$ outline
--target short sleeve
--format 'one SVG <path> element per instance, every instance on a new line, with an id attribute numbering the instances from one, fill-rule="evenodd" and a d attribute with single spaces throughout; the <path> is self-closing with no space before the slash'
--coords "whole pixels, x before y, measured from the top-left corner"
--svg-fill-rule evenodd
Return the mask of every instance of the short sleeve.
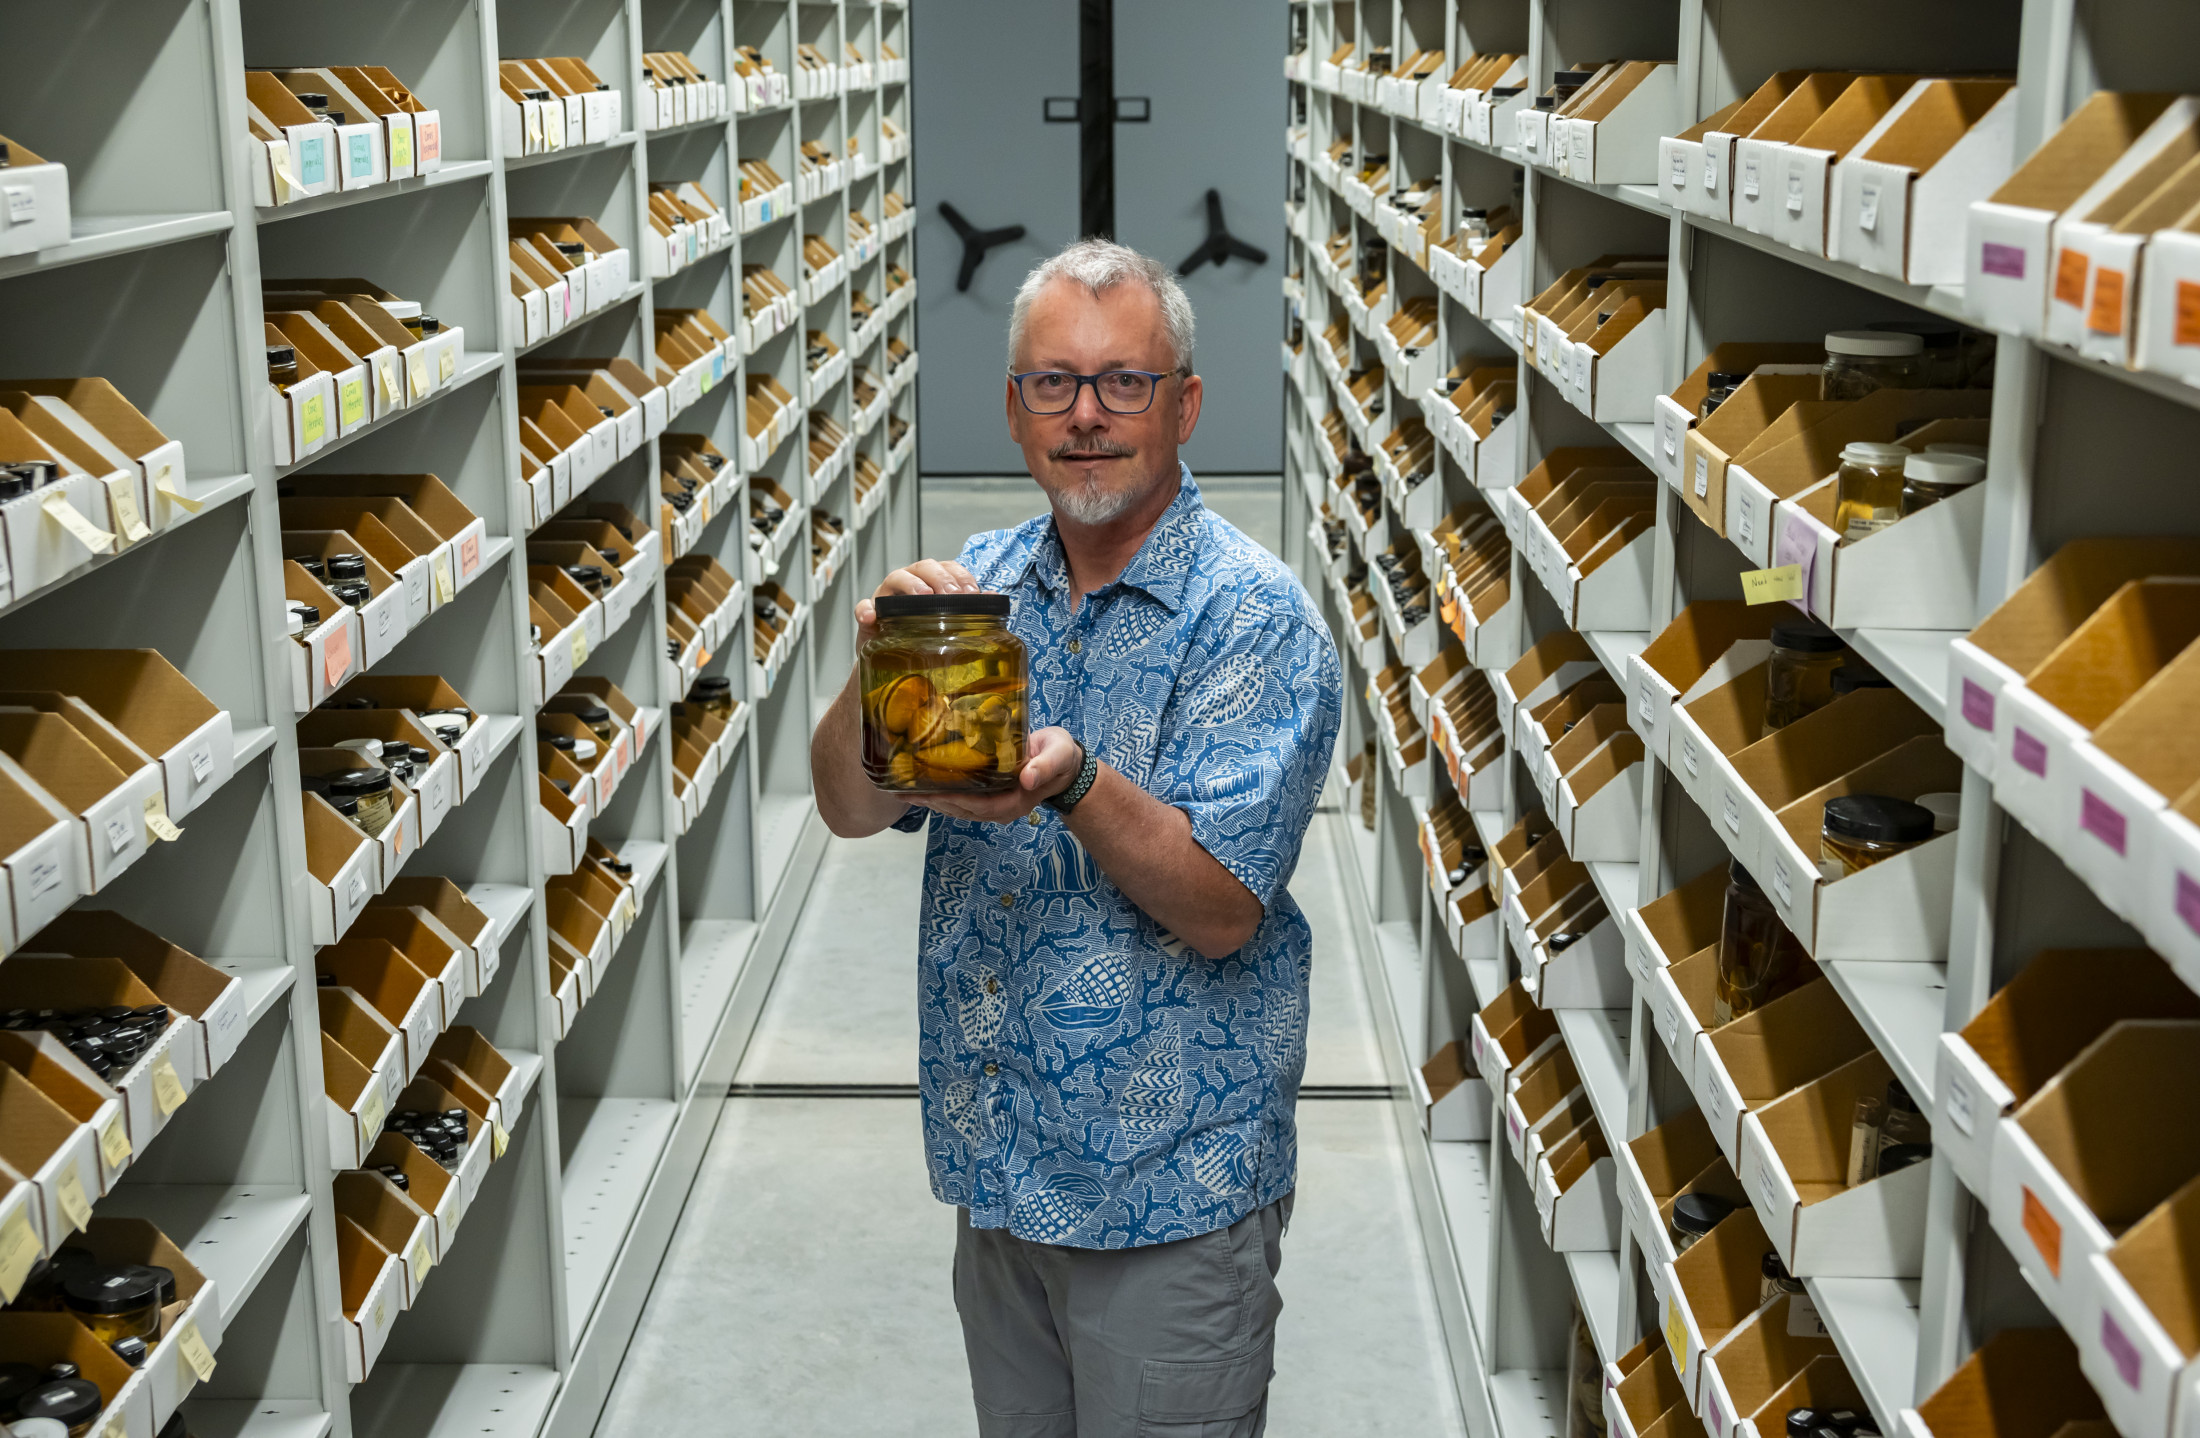
<path id="1" fill-rule="evenodd" d="M 910 805 L 902 816 L 894 821 L 889 827 L 895 831 L 909 833 L 919 832 L 923 829 L 931 811 L 921 805 Z"/>
<path id="2" fill-rule="evenodd" d="M 1301 593 L 1271 596 L 1272 604 L 1242 606 L 1209 636 L 1195 640 L 1162 723 L 1150 792 L 1188 814 L 1195 840 L 1267 907 L 1290 878 L 1328 769 L 1341 717 L 1341 680 L 1337 655 L 1326 629 L 1315 621 Z M 1248 609 L 1262 617 L 1248 621 Z"/>

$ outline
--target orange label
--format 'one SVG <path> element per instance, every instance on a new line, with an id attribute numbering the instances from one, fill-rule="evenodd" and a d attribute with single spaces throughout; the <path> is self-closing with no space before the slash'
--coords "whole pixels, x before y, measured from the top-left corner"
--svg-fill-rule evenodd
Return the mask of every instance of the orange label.
<path id="1" fill-rule="evenodd" d="M 2096 272 L 2093 287 L 2093 299 L 2087 322 L 2090 332 L 2106 335 L 2120 335 L 2123 328 L 2123 302 L 2126 276 L 2122 272 L 2103 266 Z"/>
<path id="2" fill-rule="evenodd" d="M 2084 254 L 2065 248 L 2058 258 L 2054 290 L 2055 299 L 2078 308 L 2084 304 L 2089 263 Z"/>
<path id="3" fill-rule="evenodd" d="M 349 670 L 352 658 L 349 626 L 339 623 L 324 642 L 324 664 L 325 682 L 331 685 L 338 683 Z"/>
<path id="4" fill-rule="evenodd" d="M 2190 281 L 2178 281 L 2176 293 L 2176 315 L 2174 333 L 2174 343 L 2181 346 L 2200 344 L 2200 285 Z"/>
<path id="5" fill-rule="evenodd" d="M 2023 1186 L 2022 1225 L 2052 1275 L 2059 1279 L 2061 1230 L 2060 1224 L 2028 1186 Z"/>

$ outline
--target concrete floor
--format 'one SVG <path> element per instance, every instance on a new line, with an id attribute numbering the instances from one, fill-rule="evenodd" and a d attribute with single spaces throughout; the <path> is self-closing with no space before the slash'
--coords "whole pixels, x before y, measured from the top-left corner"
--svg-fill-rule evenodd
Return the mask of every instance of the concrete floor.
<path id="1" fill-rule="evenodd" d="M 949 1277 L 955 1220 L 928 1192 L 914 1098 L 732 1098 L 727 1103 L 597 1432 L 609 1438 L 656 1432 L 854 1438 L 946 1438 L 976 1431 Z M 1301 1100 L 1299 1195 L 1278 1284 L 1284 1298 L 1268 1429 L 1275 1438 L 1352 1438 L 1352 1434 L 1464 1438 L 1401 1150 L 1388 1104 L 1360 1099 Z M 910 957 L 924 850 L 922 837 L 887 833 L 862 841 L 831 841 L 738 1079 L 771 1084 L 913 1084 L 918 990 Z M 1315 824 L 1290 887 L 1315 932 L 1307 1084 L 1379 1086 L 1382 1071 L 1358 953 L 1346 924 L 1330 824 Z M 926 482 L 926 553 L 954 554 L 967 534 L 1016 522 L 1039 509 L 1037 489 L 1026 480 Z M 1280 497 L 1271 479 L 1202 484 L 1210 504 L 1264 544 L 1280 542 Z"/>

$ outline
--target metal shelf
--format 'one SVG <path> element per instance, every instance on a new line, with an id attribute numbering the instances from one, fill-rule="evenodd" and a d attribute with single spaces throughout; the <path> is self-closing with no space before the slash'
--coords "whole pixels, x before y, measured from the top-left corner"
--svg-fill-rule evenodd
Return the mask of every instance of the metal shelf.
<path id="1" fill-rule="evenodd" d="M 584 1328 L 605 1286 L 680 1112 L 681 1104 L 671 1099 L 566 1098 L 559 1102 L 559 1126 L 565 1150 L 562 1195 L 568 1322 L 575 1333 Z"/>
<path id="2" fill-rule="evenodd" d="M 201 507 L 196 511 L 182 508 L 167 527 L 118 552 L 93 557 L 84 565 L 35 589 L 19 592 L 11 602 L 0 606 L 0 614 L 8 613 L 97 574 L 112 564 L 147 552 L 192 521 L 202 519 L 253 493 L 254 481 L 250 475 L 230 475 L 193 482 L 187 475 L 182 485 L 185 495 Z"/>
<path id="3" fill-rule="evenodd" d="M 257 207 L 257 223 L 264 226 L 305 215 L 323 213 L 488 177 L 494 173 L 495 166 L 488 160 L 450 162 L 424 176 L 414 176 L 354 190 L 344 190 L 306 197 L 286 205 Z"/>
<path id="4" fill-rule="evenodd" d="M 26 254 L 0 258 L 0 280 L 27 274 L 49 271 L 80 263 L 155 248 L 215 234 L 226 234 L 234 224 L 228 211 L 203 211 L 156 215 L 72 215 L 72 236 L 65 243 Z"/>

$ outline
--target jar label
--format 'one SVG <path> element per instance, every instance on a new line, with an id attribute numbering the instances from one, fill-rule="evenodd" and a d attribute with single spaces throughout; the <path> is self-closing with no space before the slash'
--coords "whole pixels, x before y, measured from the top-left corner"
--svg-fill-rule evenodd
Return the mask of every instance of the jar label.
<path id="1" fill-rule="evenodd" d="M 2099 839 L 2121 858 L 2127 853 L 2127 820 L 2124 814 L 2099 797 L 2089 788 L 2081 788 L 2081 829 Z"/>
<path id="2" fill-rule="evenodd" d="M 1961 710 L 1963 719 L 1977 729 L 1990 732 L 1993 728 L 1995 707 L 1994 697 L 1975 681 L 1965 678 L 1962 687 Z"/>
<path id="3" fill-rule="evenodd" d="M 2047 771 L 2047 751 L 2045 743 L 2022 728 L 2014 728 L 2012 739 L 2012 757 L 2018 766 L 2040 778 L 2045 778 Z"/>
<path id="4" fill-rule="evenodd" d="M 2023 247 L 1993 242 L 1982 243 L 1980 269 L 1983 274 L 2019 280 L 2024 279 L 2026 272 L 2026 253 Z"/>

